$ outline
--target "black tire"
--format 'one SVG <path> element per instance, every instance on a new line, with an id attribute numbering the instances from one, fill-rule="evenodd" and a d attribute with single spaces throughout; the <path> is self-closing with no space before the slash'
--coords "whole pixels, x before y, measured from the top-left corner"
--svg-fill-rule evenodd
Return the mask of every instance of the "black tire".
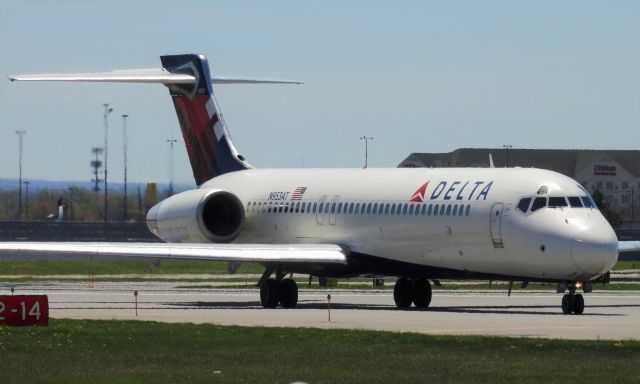
<path id="1" fill-rule="evenodd" d="M 282 281 L 280 288 L 280 296 L 279 300 L 283 308 L 295 308 L 297 304 L 298 298 L 298 290 L 297 283 L 292 278 L 287 278 Z"/>
<path id="2" fill-rule="evenodd" d="M 576 294 L 574 299 L 574 303 L 573 312 L 578 315 L 583 314 L 585 306 L 584 299 L 582 294 Z"/>
<path id="3" fill-rule="evenodd" d="M 411 306 L 413 293 L 413 285 L 411 281 L 407 278 L 401 278 L 396 281 L 394 288 L 394 299 L 395 303 L 398 308 L 407 308 Z"/>
<path id="4" fill-rule="evenodd" d="M 424 308 L 428 307 L 431 301 L 432 297 L 432 291 L 431 286 L 428 280 L 424 278 L 421 278 L 414 281 L 413 287 L 412 298 L 414 304 L 416 308 Z"/>
<path id="5" fill-rule="evenodd" d="M 571 296 L 570 294 L 565 294 L 562 299 L 562 308 L 563 314 L 568 315 L 566 314 L 571 314 L 573 309 L 572 303 Z"/>
<path id="6" fill-rule="evenodd" d="M 260 297 L 263 308 L 274 308 L 278 305 L 279 288 L 279 284 L 272 278 L 265 280 L 260 289 Z"/>

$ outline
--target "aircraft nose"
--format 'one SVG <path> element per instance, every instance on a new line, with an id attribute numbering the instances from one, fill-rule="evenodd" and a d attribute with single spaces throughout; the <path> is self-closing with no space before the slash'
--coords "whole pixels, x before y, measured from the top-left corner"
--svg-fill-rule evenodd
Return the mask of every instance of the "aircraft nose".
<path id="1" fill-rule="evenodd" d="M 617 238 L 612 228 L 608 225 L 604 226 L 596 226 L 588 228 L 582 231 L 574 238 L 572 248 L 572 258 L 577 268 L 583 273 L 592 277 L 606 272 L 611 269 L 617 260 L 618 254 L 618 249 Z"/>

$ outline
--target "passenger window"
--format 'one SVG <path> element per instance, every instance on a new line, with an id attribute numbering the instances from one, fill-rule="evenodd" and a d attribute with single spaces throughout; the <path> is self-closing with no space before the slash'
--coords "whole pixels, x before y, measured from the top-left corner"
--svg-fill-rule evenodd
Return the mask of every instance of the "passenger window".
<path id="1" fill-rule="evenodd" d="M 406 215 L 408 210 L 408 206 L 407 204 L 403 204 L 403 208 L 402 211 L 403 215 Z"/>
<path id="2" fill-rule="evenodd" d="M 531 207 L 531 211 L 534 212 L 540 209 L 545 207 L 547 204 L 547 198 L 545 197 L 539 197 L 535 199 Z"/>
<path id="3" fill-rule="evenodd" d="M 526 213 L 532 199 L 530 198 L 522 198 L 518 204 L 517 208 L 523 212 L 524 213 Z"/>
<path id="4" fill-rule="evenodd" d="M 366 205 L 364 202 L 361 206 L 360 210 L 360 214 L 364 214 L 365 213 Z"/>
<path id="5" fill-rule="evenodd" d="M 391 215 L 395 214 L 396 205 L 395 203 L 391 205 L 390 213 Z"/>
<path id="6" fill-rule="evenodd" d="M 466 216 L 469 216 L 470 214 L 470 204 L 468 204 L 466 208 Z"/>
<path id="7" fill-rule="evenodd" d="M 429 204 L 427 212 L 427 216 L 431 216 L 432 212 L 433 205 Z"/>
<path id="8" fill-rule="evenodd" d="M 458 205 L 456 204 L 453 209 L 452 216 L 456 216 L 457 214 L 458 209 Z"/>
<path id="9" fill-rule="evenodd" d="M 409 210 L 409 215 L 412 215 L 414 210 L 414 206 L 412 205 L 410 205 Z"/>
<path id="10" fill-rule="evenodd" d="M 331 208 L 331 212 L 332 214 L 336 212 L 336 203 L 334 203 L 336 202 L 332 203 Z"/>
<path id="11" fill-rule="evenodd" d="M 464 205 L 461 205 L 459 211 L 459 216 L 463 216 L 464 212 Z"/>
<path id="12" fill-rule="evenodd" d="M 564 207 L 568 206 L 566 199 L 563 197 L 549 197 L 549 207 L 553 208 L 560 207 Z"/>
<path id="13" fill-rule="evenodd" d="M 366 212 L 367 214 L 371 214 L 371 210 L 372 206 L 370 202 L 368 205 L 367 203 L 367 207 Z"/>
<path id="14" fill-rule="evenodd" d="M 329 212 L 329 208 L 330 206 L 328 202 L 325 206 L 325 208 L 324 212 L 327 213 Z M 335 202 L 334 204 L 334 209 L 335 207 Z"/>
<path id="15" fill-rule="evenodd" d="M 341 214 L 342 210 L 342 208 L 343 204 L 341 203 L 339 203 L 337 213 L 340 214 Z"/>
<path id="16" fill-rule="evenodd" d="M 421 214 L 424 216 L 426 212 L 427 205 L 425 204 L 422 205 Z"/>
<path id="17" fill-rule="evenodd" d="M 305 211 L 306 204 L 304 201 L 301 206 L 301 213 L 304 213 Z"/>
<path id="18" fill-rule="evenodd" d="M 386 205 L 385 203 L 384 214 L 387 215 L 389 214 L 390 207 L 390 205 L 388 202 Z"/>
<path id="19" fill-rule="evenodd" d="M 450 216 L 452 207 L 450 206 L 452 205 L 447 205 L 446 211 L 446 215 L 449 216 Z"/>
<path id="20" fill-rule="evenodd" d="M 568 197 L 569 203 L 571 207 L 582 208 L 583 206 L 581 199 L 577 196 L 571 196 L 573 197 Z"/>
<path id="21" fill-rule="evenodd" d="M 378 214 L 382 215 L 381 214 L 383 213 L 384 209 L 384 204 L 381 203 L 379 206 Z"/>
<path id="22" fill-rule="evenodd" d="M 355 214 L 358 214 L 360 207 L 360 203 L 357 203 L 355 206 Z"/>
<path id="23" fill-rule="evenodd" d="M 376 202 L 373 206 L 373 214 L 376 214 L 378 206 L 378 205 Z"/>
<path id="24" fill-rule="evenodd" d="M 445 204 L 442 204 L 440 208 L 440 216 L 444 216 L 445 212 Z"/>

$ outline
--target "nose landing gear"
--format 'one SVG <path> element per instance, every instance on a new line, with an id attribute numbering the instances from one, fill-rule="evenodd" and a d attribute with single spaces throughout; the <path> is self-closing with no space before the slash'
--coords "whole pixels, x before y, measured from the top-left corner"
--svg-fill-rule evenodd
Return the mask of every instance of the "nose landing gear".
<path id="1" fill-rule="evenodd" d="M 584 312 L 585 305 L 583 295 L 575 293 L 576 287 L 576 283 L 570 283 L 566 285 L 569 290 L 569 293 L 564 295 L 562 299 L 562 308 L 563 314 L 576 314 L 578 315 Z"/>
<path id="2" fill-rule="evenodd" d="M 428 280 L 425 278 L 412 279 L 404 277 L 397 280 L 394 289 L 394 299 L 395 303 L 398 308 L 406 308 L 410 307 L 412 303 L 418 308 L 425 308 L 429 306 L 432 296 L 431 286 Z"/>

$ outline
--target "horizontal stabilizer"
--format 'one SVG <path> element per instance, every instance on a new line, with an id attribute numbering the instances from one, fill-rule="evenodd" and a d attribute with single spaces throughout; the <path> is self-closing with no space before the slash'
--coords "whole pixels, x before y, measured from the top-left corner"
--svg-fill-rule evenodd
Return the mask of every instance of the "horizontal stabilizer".
<path id="1" fill-rule="evenodd" d="M 287 263 L 322 263 L 347 264 L 345 252 L 339 245 L 311 244 L 193 244 L 169 243 L 109 243 L 75 242 L 0 242 L 0 260 L 50 260 L 76 258 L 104 259 L 123 258 L 178 259 L 211 260 L 268 263 L 272 262 Z"/>
<path id="2" fill-rule="evenodd" d="M 8 76 L 9 80 L 14 81 L 48 81 L 71 82 L 104 82 L 127 83 L 159 83 L 168 85 L 171 84 L 195 84 L 197 80 L 195 76 L 189 74 L 173 73 L 163 68 L 149 68 L 145 69 L 116 70 L 105 72 L 75 73 L 57 73 L 22 75 L 12 75 Z M 255 78 L 232 76 L 215 76 L 211 79 L 214 84 L 303 84 L 299 81 L 261 78 Z"/>

